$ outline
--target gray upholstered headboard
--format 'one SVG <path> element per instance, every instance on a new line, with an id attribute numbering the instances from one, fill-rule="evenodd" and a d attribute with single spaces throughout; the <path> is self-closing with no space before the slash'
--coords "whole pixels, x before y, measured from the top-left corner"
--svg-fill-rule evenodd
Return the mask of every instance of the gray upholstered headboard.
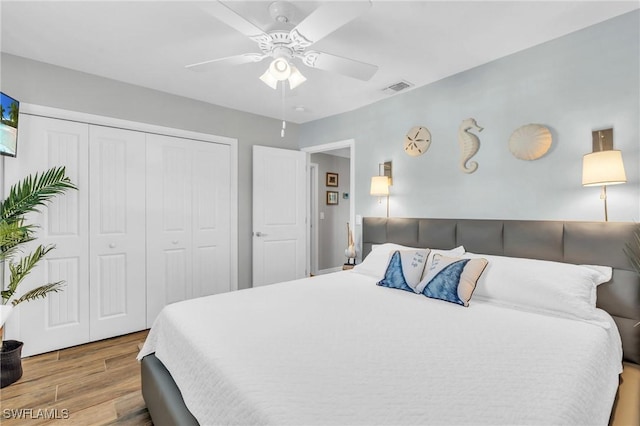
<path id="1" fill-rule="evenodd" d="M 363 218 L 363 257 L 370 252 L 372 244 L 392 242 L 409 246 L 448 249 L 461 245 L 470 252 L 557 261 L 576 264 L 606 265 L 613 267 L 613 279 L 609 282 L 598 286 L 598 307 L 610 313 L 616 322 L 622 337 L 625 360 L 640 364 L 640 326 L 633 328 L 640 319 L 640 278 L 633 270 L 623 251 L 625 244 L 632 241 L 635 223 L 497 220 L 382 218 Z"/>

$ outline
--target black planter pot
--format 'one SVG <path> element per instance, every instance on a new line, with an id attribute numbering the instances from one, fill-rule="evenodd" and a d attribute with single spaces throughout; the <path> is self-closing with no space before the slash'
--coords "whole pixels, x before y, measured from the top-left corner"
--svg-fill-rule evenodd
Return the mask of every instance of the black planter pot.
<path id="1" fill-rule="evenodd" d="M 0 351 L 0 389 L 10 385 L 20 379 L 23 373 L 21 359 L 21 353 L 23 345 L 23 342 L 12 340 L 9 340 L 2 342 L 2 347 Z"/>

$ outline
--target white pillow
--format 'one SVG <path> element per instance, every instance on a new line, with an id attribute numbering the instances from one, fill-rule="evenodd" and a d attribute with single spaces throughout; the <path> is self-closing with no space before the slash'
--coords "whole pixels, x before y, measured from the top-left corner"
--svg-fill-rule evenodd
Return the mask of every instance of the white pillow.
<path id="1" fill-rule="evenodd" d="M 430 268 L 433 262 L 434 257 L 436 254 L 448 257 L 458 257 L 462 256 L 465 252 L 464 246 L 458 246 L 458 247 L 448 250 L 432 249 L 429 254 L 427 261 L 427 264 L 425 270 L 425 275 Z M 423 277 L 424 279 L 424 274 Z"/>
<path id="2" fill-rule="evenodd" d="M 374 277 L 379 280 L 383 278 L 386 270 L 392 253 L 399 250 L 405 250 L 418 249 L 413 247 L 409 247 L 392 243 L 384 243 L 386 244 L 375 245 L 372 247 L 372 251 L 366 256 L 363 262 L 353 268 L 352 271 Z"/>
<path id="3" fill-rule="evenodd" d="M 361 264 L 355 266 L 352 271 L 373 277 L 381 281 L 384 276 L 392 253 L 398 250 L 419 250 L 422 248 L 409 247 L 393 243 L 385 243 L 378 245 L 373 245 L 372 250 L 366 257 Z M 452 256 L 461 256 L 465 251 L 463 245 L 450 250 L 442 250 L 432 249 L 429 254 L 426 267 L 428 268 L 434 253 Z"/>
<path id="4" fill-rule="evenodd" d="M 597 280 L 596 285 L 599 285 L 607 282 L 612 279 L 612 267 L 607 266 L 593 265 L 580 265 L 597 271 L 599 275 Z"/>
<path id="5" fill-rule="evenodd" d="M 596 285 L 606 278 L 600 271 L 584 266 L 548 261 L 466 253 L 462 258 L 484 258 L 488 260 L 488 265 L 475 287 L 474 298 L 480 299 L 520 309 L 603 324 L 596 312 Z"/>

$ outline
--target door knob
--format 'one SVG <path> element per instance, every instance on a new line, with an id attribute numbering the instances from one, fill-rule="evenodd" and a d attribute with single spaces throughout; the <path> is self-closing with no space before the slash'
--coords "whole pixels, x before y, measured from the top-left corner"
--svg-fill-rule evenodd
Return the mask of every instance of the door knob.
<path id="1" fill-rule="evenodd" d="M 258 237 L 263 237 L 268 235 L 261 232 L 257 231 L 259 232 L 255 232 L 255 236 Z"/>
<path id="2" fill-rule="evenodd" d="M 115 248 L 116 246 L 116 244 L 114 243 L 110 243 L 109 246 L 109 248 Z"/>
<path id="3" fill-rule="evenodd" d="M 178 240 L 172 240 L 172 244 L 174 245 L 178 244 Z"/>

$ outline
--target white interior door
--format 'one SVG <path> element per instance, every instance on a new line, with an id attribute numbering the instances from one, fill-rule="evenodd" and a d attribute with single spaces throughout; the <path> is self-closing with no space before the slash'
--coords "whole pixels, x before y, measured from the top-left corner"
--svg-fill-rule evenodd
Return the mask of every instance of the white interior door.
<path id="1" fill-rule="evenodd" d="M 89 126 L 90 208 L 90 340 L 97 340 L 145 329 L 146 320 L 145 241 L 145 133 L 100 126 Z"/>
<path id="2" fill-rule="evenodd" d="M 158 135 L 147 135 L 147 326 L 150 327 L 160 311 L 165 305 L 195 297 L 231 291 L 230 234 L 230 190 L 231 168 L 230 147 L 226 145 Z"/>
<path id="3" fill-rule="evenodd" d="M 66 282 L 63 291 L 50 294 L 47 298 L 19 304 L 7 325 L 6 338 L 11 339 L 14 332 L 24 343 L 23 356 L 46 352 L 55 349 L 85 343 L 89 340 L 89 274 L 87 256 L 89 251 L 88 234 L 88 124 L 25 115 L 21 115 L 19 132 L 20 144 L 17 158 L 5 158 L 5 195 L 10 186 L 20 181 L 29 174 L 40 173 L 54 166 L 66 166 L 66 173 L 77 186 L 79 191 L 71 190 L 54 198 L 48 208 L 42 209 L 42 213 L 30 214 L 28 222 L 38 224 L 37 239 L 26 246 L 24 253 L 29 253 L 39 244 L 56 246 L 23 281 L 19 287 L 19 295 L 32 288 L 51 282 L 62 280 Z"/>
<path id="4" fill-rule="evenodd" d="M 307 154 L 303 152 L 258 146 L 253 146 L 253 287 L 301 278 L 307 275 L 305 270 L 306 262 L 306 192 L 308 185 L 306 175 Z"/>

